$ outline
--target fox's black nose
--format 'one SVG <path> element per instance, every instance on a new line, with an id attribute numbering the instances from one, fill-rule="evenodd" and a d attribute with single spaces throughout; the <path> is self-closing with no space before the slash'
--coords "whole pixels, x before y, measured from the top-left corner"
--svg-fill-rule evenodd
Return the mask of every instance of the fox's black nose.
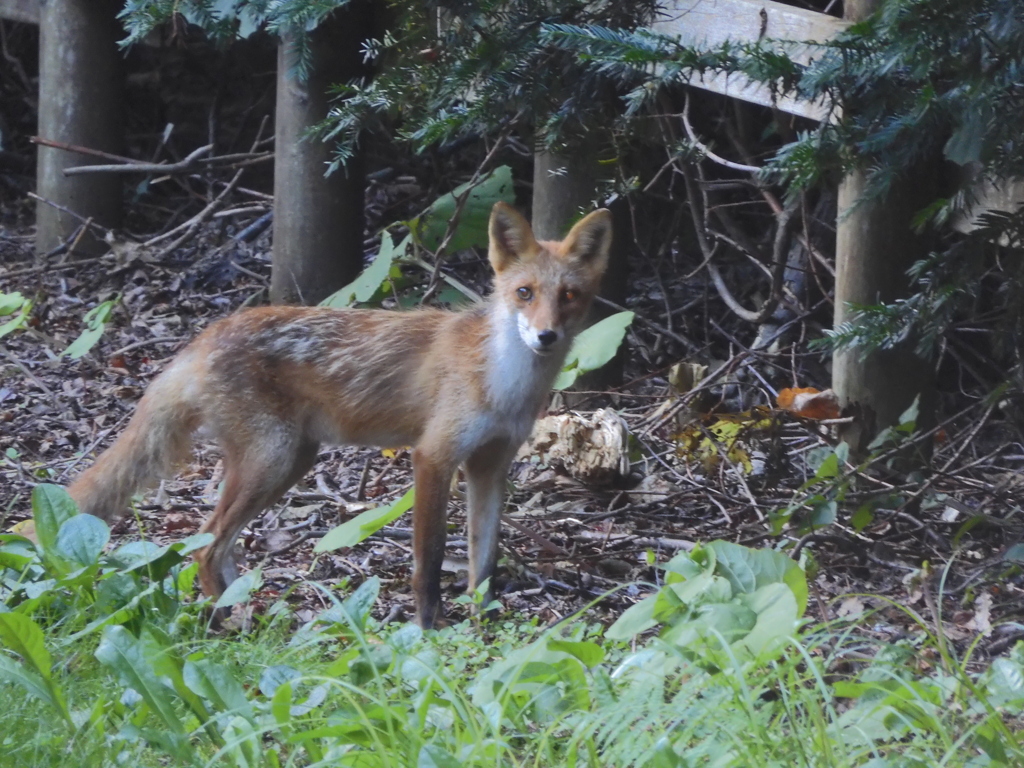
<path id="1" fill-rule="evenodd" d="M 548 329 L 539 332 L 537 337 L 539 342 L 546 347 L 551 345 L 557 341 L 559 335 L 555 331 Z"/>

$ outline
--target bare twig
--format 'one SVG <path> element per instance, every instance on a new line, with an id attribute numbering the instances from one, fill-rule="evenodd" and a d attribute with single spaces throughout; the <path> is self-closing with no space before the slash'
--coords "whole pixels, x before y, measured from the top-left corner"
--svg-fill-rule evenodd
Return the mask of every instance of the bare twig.
<path id="1" fill-rule="evenodd" d="M 40 380 L 19 360 L 14 355 L 0 347 L 0 354 L 21 371 L 24 376 L 49 397 L 49 398 L 55 405 L 59 405 L 59 401 L 54 393 Z"/>
<path id="2" fill-rule="evenodd" d="M 129 410 L 114 424 L 103 432 L 79 454 L 79 456 L 66 467 L 56 478 L 57 482 L 62 482 L 74 468 L 92 453 L 93 450 L 108 436 L 118 429 L 133 414 L 133 410 Z"/>
<path id="3" fill-rule="evenodd" d="M 139 160 L 86 147 L 67 143 L 36 136 L 32 136 L 29 140 L 32 143 L 48 147 L 85 155 L 97 157 L 120 163 L 131 164 L 137 164 L 145 162 Z"/>
<path id="4" fill-rule="evenodd" d="M 108 359 L 142 347 L 153 345 L 179 343 L 186 340 L 189 337 L 175 336 L 169 336 L 167 337 L 157 337 L 138 341 L 131 343 L 111 352 L 107 356 Z"/>
<path id="5" fill-rule="evenodd" d="M 212 215 L 235 188 L 244 172 L 244 168 L 239 168 L 221 192 L 201 211 L 184 223 L 144 243 L 147 247 L 163 242 L 181 233 L 175 240 L 168 245 L 158 254 L 157 258 L 161 258 L 174 250 L 193 234 L 198 227 Z M 257 133 L 256 139 L 253 145 L 253 150 L 257 146 L 267 121 L 266 116 Z"/>
<path id="6" fill-rule="evenodd" d="M 454 237 L 464 208 L 476 186 L 483 180 L 484 169 L 489 166 L 490 162 L 504 144 L 506 139 L 518 120 L 519 113 L 508 122 L 496 139 L 493 145 L 474 172 L 466 186 L 466 190 L 457 198 L 455 209 L 448 222 L 445 233 L 440 243 L 434 252 L 435 259 L 430 282 L 421 302 L 427 302 L 437 288 L 438 280 L 442 278 L 441 267 L 443 260 L 443 253 Z"/>
<path id="7" fill-rule="evenodd" d="M 729 160 L 718 155 L 700 141 L 689 121 L 689 109 L 690 101 L 689 92 L 687 92 L 683 111 L 681 115 L 682 123 L 691 142 L 709 159 L 716 163 L 734 170 L 747 172 L 755 174 L 760 172 L 761 168 L 755 166 L 737 163 Z"/>
<path id="8" fill-rule="evenodd" d="M 65 176 L 71 176 L 92 173 L 156 173 L 167 174 L 190 171 L 198 164 L 198 160 L 213 149 L 213 144 L 200 147 L 178 162 L 170 164 L 166 163 L 125 162 L 111 165 L 94 165 L 78 166 L 66 168 L 62 171 Z"/>
<path id="9" fill-rule="evenodd" d="M 568 557 L 569 553 L 561 547 L 552 542 L 548 539 L 532 531 L 503 513 L 501 517 L 502 522 L 511 527 L 518 532 L 526 536 L 539 545 L 543 549 L 554 555 L 564 557 Z"/>
<path id="10" fill-rule="evenodd" d="M 694 222 L 698 243 L 705 257 L 705 263 L 716 289 L 726 306 L 742 319 L 755 324 L 763 323 L 773 314 L 781 301 L 791 227 L 794 222 L 795 205 L 791 205 L 783 209 L 777 216 L 777 223 L 773 249 L 772 280 L 772 289 L 771 294 L 758 311 L 748 310 L 733 296 L 713 260 L 714 250 L 709 243 L 705 230 L 706 223 L 698 207 L 698 200 L 703 198 L 689 168 L 684 167 L 683 174 L 689 199 L 689 205 Z M 708 209 L 705 203 L 704 210 Z"/>
<path id="11" fill-rule="evenodd" d="M 87 218 L 68 208 L 60 204 L 40 196 L 35 193 L 30 191 L 26 196 L 41 202 L 65 213 L 77 219 L 85 225 L 103 234 L 104 238 L 113 234 L 112 231 L 96 223 L 91 217 Z"/>
<path id="12" fill-rule="evenodd" d="M 648 319 L 639 314 L 635 314 L 635 319 L 653 330 L 666 336 L 676 341 L 692 352 L 698 352 L 701 348 L 699 345 L 662 325 Z M 601 296 L 596 296 L 594 300 L 619 312 L 629 311 L 624 307 Z"/>

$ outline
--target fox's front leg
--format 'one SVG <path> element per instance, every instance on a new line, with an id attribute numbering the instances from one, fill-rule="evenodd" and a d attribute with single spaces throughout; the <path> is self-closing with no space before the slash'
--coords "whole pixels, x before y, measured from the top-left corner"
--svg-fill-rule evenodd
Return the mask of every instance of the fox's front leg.
<path id="1" fill-rule="evenodd" d="M 505 441 L 496 441 L 481 447 L 467 461 L 465 467 L 467 480 L 469 543 L 469 592 L 474 592 L 482 583 L 493 575 L 497 561 L 501 514 L 504 504 L 504 492 L 508 471 L 514 451 Z M 493 589 L 492 583 L 484 598 L 484 606 L 492 600 Z"/>
<path id="2" fill-rule="evenodd" d="M 455 465 L 438 451 L 422 445 L 413 451 L 415 494 L 413 517 L 413 532 L 414 570 L 412 582 L 416 605 L 416 621 L 424 629 L 432 628 L 440 612 L 441 595 L 440 590 L 440 577 L 445 552 L 447 505 Z"/>

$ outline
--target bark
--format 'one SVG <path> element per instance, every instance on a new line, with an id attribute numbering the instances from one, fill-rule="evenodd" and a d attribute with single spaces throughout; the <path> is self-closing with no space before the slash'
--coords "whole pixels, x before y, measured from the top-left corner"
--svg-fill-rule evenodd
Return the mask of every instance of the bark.
<path id="1" fill-rule="evenodd" d="M 324 176 L 332 156 L 331 145 L 307 134 L 308 130 L 326 118 L 330 104 L 328 88 L 367 74 L 359 46 L 371 33 L 371 10 L 369 2 L 354 3 L 336 12 L 313 32 L 311 41 L 312 63 L 307 80 L 302 81 L 297 74 L 298 52 L 291 37 L 286 35 L 279 45 L 277 83 L 275 181 L 275 209 L 271 285 L 271 302 L 314 304 L 352 281 L 364 267 L 364 165 L 359 155 L 329 177 Z"/>
<path id="2" fill-rule="evenodd" d="M 121 5 L 113 0 L 46 0 L 41 4 L 40 35 L 39 135 L 49 139 L 117 154 L 123 154 L 124 136 L 122 55 L 116 43 L 123 35 L 115 16 Z M 122 179 L 115 175 L 99 174 L 65 177 L 61 171 L 66 167 L 104 162 L 96 158 L 50 147 L 38 146 L 37 194 L 107 227 L 115 227 L 120 223 L 122 200 Z M 37 226 L 36 247 L 39 252 L 47 252 L 69 239 L 81 223 L 77 218 L 39 201 L 36 214 Z M 78 249 L 88 252 L 102 252 L 107 246 L 90 235 L 79 240 Z"/>
<path id="3" fill-rule="evenodd" d="M 601 177 L 600 168 L 593 158 L 583 150 L 572 156 L 565 156 L 538 150 L 534 155 L 532 225 L 536 238 L 544 240 L 557 240 L 563 238 L 582 212 L 587 212 L 593 208 L 597 185 Z M 600 296 L 621 306 L 626 301 L 628 274 L 628 252 L 632 242 L 629 211 L 622 200 L 609 206 L 613 216 L 613 239 L 610 262 L 601 284 Z M 574 388 L 584 390 L 607 388 L 621 381 L 622 371 L 621 354 L 600 369 L 582 376 Z M 588 323 L 593 323 L 617 311 L 595 301 Z"/>
<path id="4" fill-rule="evenodd" d="M 858 204 L 866 184 L 866 174 L 860 171 L 852 172 L 839 187 L 836 254 L 835 325 L 850 319 L 852 305 L 891 302 L 909 295 L 912 287 L 906 272 L 914 262 L 927 255 L 929 244 L 927 238 L 915 234 L 911 227 L 912 218 L 939 190 L 939 162 L 922 164 L 909 176 L 896 182 L 885 199 Z M 894 425 L 917 396 L 922 397 L 919 424 L 931 421 L 934 396 L 934 377 L 932 365 L 914 352 L 912 339 L 893 349 L 877 351 L 864 356 L 860 350 L 838 351 L 833 358 L 833 387 L 842 406 L 858 418 L 843 428 L 841 436 L 855 452 L 861 453 L 881 429 Z M 879 0 L 846 1 L 845 18 L 855 21 L 862 20 L 879 6 Z"/>

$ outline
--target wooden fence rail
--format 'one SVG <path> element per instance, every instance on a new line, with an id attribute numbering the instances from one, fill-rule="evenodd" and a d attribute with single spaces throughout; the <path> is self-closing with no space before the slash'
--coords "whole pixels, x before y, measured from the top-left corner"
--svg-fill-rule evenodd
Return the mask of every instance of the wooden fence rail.
<path id="1" fill-rule="evenodd" d="M 850 26 L 849 22 L 827 15 L 766 0 L 671 0 L 650 26 L 654 32 L 677 37 L 686 46 L 717 46 L 729 41 L 736 43 L 753 43 L 763 39 L 785 42 L 778 45 L 793 59 L 803 64 L 809 63 L 820 51 L 814 44 L 827 41 Z M 709 74 L 703 77 L 695 74 L 688 81 L 692 86 L 764 106 L 777 108 L 788 113 L 818 120 L 823 119 L 827 111 L 825 105 L 787 96 L 776 98 L 768 86 L 751 81 L 742 75 Z"/>
<path id="2" fill-rule="evenodd" d="M 40 12 L 41 0 L 0 0 L 0 19 L 5 19 L 13 21 L 32 24 L 39 24 L 40 20 Z"/>

